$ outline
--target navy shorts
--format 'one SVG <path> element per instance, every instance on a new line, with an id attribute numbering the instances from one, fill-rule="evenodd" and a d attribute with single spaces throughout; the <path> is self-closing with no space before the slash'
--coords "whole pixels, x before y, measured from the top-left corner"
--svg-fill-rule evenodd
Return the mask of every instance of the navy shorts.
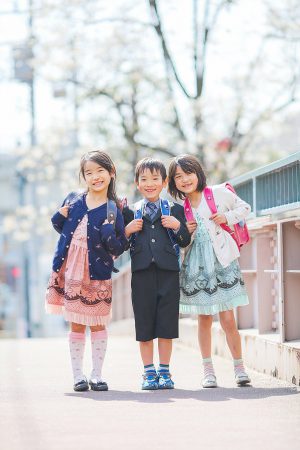
<path id="1" fill-rule="evenodd" d="M 173 339 L 178 337 L 179 305 L 180 292 L 179 285 L 179 271 L 164 270 L 157 267 L 155 263 L 152 263 L 147 269 L 133 272 L 131 284 L 132 290 L 132 300 L 134 313 L 136 333 L 136 340 L 145 342 L 157 338 Z"/>

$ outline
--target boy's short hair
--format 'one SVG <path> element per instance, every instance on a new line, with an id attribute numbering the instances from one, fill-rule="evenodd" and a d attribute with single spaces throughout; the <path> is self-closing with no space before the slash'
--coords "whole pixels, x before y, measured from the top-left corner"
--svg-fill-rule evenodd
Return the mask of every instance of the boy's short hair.
<path id="1" fill-rule="evenodd" d="M 153 174 L 155 170 L 156 172 L 160 173 L 161 176 L 163 181 L 165 181 L 167 177 L 167 174 L 165 165 L 159 160 L 154 158 L 146 157 L 139 161 L 138 162 L 135 169 L 135 181 L 137 184 L 140 175 L 146 170 L 149 169 L 152 174 Z"/>

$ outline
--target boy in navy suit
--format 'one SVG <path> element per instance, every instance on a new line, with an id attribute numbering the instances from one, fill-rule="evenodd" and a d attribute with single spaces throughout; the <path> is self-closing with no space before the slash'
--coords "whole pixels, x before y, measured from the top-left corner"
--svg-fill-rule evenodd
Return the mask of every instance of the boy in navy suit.
<path id="1" fill-rule="evenodd" d="M 178 336 L 179 300 L 180 295 L 179 284 L 179 247 L 186 247 L 190 242 L 190 235 L 186 227 L 183 207 L 176 203 L 169 203 L 160 199 L 161 190 L 166 187 L 167 179 L 166 168 L 161 161 L 150 158 L 145 158 L 138 162 L 135 171 L 135 181 L 137 188 L 143 197 L 142 201 L 135 205 L 135 210 L 127 208 L 123 210 L 125 225 L 125 233 L 130 242 L 131 249 L 132 287 L 132 299 L 135 321 L 136 339 L 140 344 L 140 351 L 144 366 L 142 389 L 173 389 L 174 385 L 169 370 L 169 365 L 172 349 L 172 340 Z M 154 338 L 158 338 L 158 350 L 160 363 L 157 373 L 153 361 L 153 342 Z"/>

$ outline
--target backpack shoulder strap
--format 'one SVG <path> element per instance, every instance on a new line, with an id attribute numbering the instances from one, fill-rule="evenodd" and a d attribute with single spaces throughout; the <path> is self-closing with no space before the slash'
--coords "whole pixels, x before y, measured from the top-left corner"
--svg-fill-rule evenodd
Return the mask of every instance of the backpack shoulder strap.
<path id="1" fill-rule="evenodd" d="M 212 188 L 208 186 L 206 186 L 203 191 L 204 196 L 209 207 L 212 213 L 213 214 L 214 214 L 218 211 L 217 210 L 212 189 Z"/>
<path id="2" fill-rule="evenodd" d="M 193 221 L 195 220 L 194 217 L 191 204 L 189 199 L 187 198 L 185 198 L 183 208 L 184 206 L 184 211 L 185 217 L 187 221 Z"/>
<path id="3" fill-rule="evenodd" d="M 144 207 L 143 200 L 140 200 L 133 205 L 134 215 L 134 219 L 142 219 L 143 215 L 143 209 Z M 130 254 L 132 255 L 133 252 L 135 248 L 135 243 L 137 235 L 137 232 L 131 235 L 130 242 Z"/>
<path id="4" fill-rule="evenodd" d="M 143 215 L 143 200 L 140 200 L 134 204 L 134 219 L 141 219 Z"/>
<path id="5" fill-rule="evenodd" d="M 162 215 L 171 215 L 171 208 L 168 200 L 166 199 L 161 199 L 160 202 L 160 206 Z"/>
<path id="6" fill-rule="evenodd" d="M 168 228 L 167 227 L 167 232 L 172 245 L 175 251 L 178 258 L 179 260 L 180 254 L 180 250 L 175 238 L 175 234 L 173 230 Z M 161 199 L 160 202 L 160 206 L 162 215 L 167 215 L 167 216 L 171 215 L 171 206 L 169 201 L 165 199 Z"/>
<path id="7" fill-rule="evenodd" d="M 108 223 L 112 224 L 115 229 L 117 214 L 117 208 L 116 203 L 112 200 L 109 199 L 107 202 L 107 217 Z"/>

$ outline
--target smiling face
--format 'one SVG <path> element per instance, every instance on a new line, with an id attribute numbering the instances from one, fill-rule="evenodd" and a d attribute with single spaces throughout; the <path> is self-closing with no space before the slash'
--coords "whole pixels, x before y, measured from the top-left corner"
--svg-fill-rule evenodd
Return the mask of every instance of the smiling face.
<path id="1" fill-rule="evenodd" d="M 206 177 L 199 161 L 194 155 L 186 154 L 175 157 L 171 162 L 169 168 L 169 184 L 168 189 L 170 194 L 175 198 L 179 197 L 182 200 L 195 192 L 202 192 L 206 185 Z"/>
<path id="2" fill-rule="evenodd" d="M 198 190 L 198 185 L 199 181 L 196 173 L 192 172 L 193 173 L 188 173 L 184 172 L 180 165 L 177 165 L 175 175 L 174 177 L 175 185 L 178 191 L 182 192 L 185 196 L 190 194 Z"/>
<path id="3" fill-rule="evenodd" d="M 160 172 L 155 170 L 151 171 L 151 170 L 147 168 L 140 173 L 136 182 L 137 188 L 143 197 L 147 200 L 153 202 L 157 201 L 163 188 L 166 187 L 167 181 L 164 181 Z"/>
<path id="4" fill-rule="evenodd" d="M 100 192 L 107 192 L 112 176 L 106 169 L 97 163 L 91 160 L 85 162 L 83 170 L 83 175 L 89 191 Z"/>

